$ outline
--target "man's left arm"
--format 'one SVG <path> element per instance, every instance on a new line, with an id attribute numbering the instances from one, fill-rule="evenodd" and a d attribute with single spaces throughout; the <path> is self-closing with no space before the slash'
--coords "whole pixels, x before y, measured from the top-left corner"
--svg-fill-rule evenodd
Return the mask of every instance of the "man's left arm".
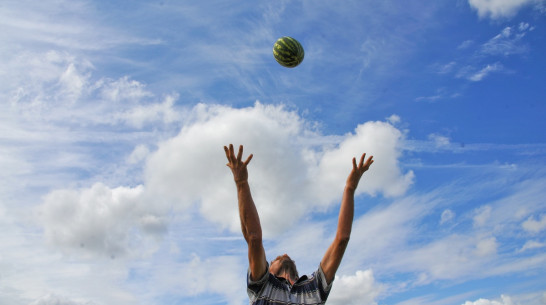
<path id="1" fill-rule="evenodd" d="M 354 194 L 363 173 L 367 171 L 373 162 L 373 156 L 371 156 L 364 162 L 366 154 L 363 154 L 358 165 L 356 163 L 356 159 L 353 157 L 353 168 L 347 180 L 342 199 L 338 220 L 337 232 L 334 240 L 327 250 L 320 264 L 326 278 L 327 283 L 329 284 L 333 281 L 336 272 L 340 264 L 349 241 L 351 232 L 354 213 Z"/>

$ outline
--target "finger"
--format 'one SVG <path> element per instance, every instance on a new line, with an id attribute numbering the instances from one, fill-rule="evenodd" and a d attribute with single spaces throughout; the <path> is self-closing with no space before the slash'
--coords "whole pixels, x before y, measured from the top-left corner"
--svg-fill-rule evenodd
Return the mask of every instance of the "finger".
<path id="1" fill-rule="evenodd" d="M 243 150 L 243 145 L 241 145 L 240 144 L 238 153 L 237 158 L 237 162 L 240 162 L 242 158 Z"/>
<path id="2" fill-rule="evenodd" d="M 366 162 L 366 166 L 368 167 L 374 162 L 373 157 L 374 156 L 370 156 L 367 160 Z"/>
<path id="3" fill-rule="evenodd" d="M 253 157 L 253 154 L 250 154 L 244 163 L 245 166 L 247 166 Z"/>
<path id="4" fill-rule="evenodd" d="M 235 159 L 234 149 L 232 144 L 229 145 L 229 150 L 230 162 L 233 163 L 234 163 Z"/>
<path id="5" fill-rule="evenodd" d="M 357 170 L 356 160 L 357 159 L 353 157 L 352 161 L 353 163 L 353 170 Z"/>
<path id="6" fill-rule="evenodd" d="M 229 161 L 230 161 L 229 152 L 227 146 L 224 146 L 224 150 L 226 155 L 226 157 L 228 160 Z"/>
<path id="7" fill-rule="evenodd" d="M 359 164 L 359 168 L 362 168 L 364 163 L 364 158 L 365 160 L 366 153 L 365 153 L 361 156 Z"/>

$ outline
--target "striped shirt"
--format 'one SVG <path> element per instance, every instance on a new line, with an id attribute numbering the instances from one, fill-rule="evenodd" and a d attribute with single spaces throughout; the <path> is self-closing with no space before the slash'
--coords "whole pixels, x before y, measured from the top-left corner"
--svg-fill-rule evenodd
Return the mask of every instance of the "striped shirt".
<path id="1" fill-rule="evenodd" d="M 277 277 L 269 272 L 269 267 L 262 278 L 256 281 L 252 281 L 250 277 L 250 269 L 247 275 L 247 290 L 251 305 L 324 305 L 332 287 L 332 283 L 328 285 L 323 271 L 319 263 L 318 270 L 309 277 L 305 275 L 301 277 L 292 285 L 285 279 L 281 277 Z"/>

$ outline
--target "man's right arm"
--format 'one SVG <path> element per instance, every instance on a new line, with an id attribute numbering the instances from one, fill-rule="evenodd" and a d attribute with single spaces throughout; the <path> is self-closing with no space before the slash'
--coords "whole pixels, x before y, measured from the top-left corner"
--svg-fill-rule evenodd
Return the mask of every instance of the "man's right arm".
<path id="1" fill-rule="evenodd" d="M 228 162 L 227 166 L 232 170 L 237 189 L 239 213 L 242 232 L 248 246 L 248 255 L 251 280 L 258 280 L 265 274 L 267 267 L 265 252 L 262 241 L 262 231 L 258 213 L 252 198 L 248 181 L 248 177 L 247 166 L 252 158 L 251 154 L 243 163 L 241 160 L 244 146 L 240 145 L 238 155 L 235 157 L 233 145 L 229 144 L 229 148 L 224 145 L 224 148 Z"/>

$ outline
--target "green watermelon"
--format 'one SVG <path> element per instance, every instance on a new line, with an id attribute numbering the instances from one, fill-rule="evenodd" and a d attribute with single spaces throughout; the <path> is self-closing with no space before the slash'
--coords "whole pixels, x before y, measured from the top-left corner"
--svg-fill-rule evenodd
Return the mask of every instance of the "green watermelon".
<path id="1" fill-rule="evenodd" d="M 273 49 L 273 54 L 275 58 L 278 63 L 285 67 L 292 68 L 297 66 L 303 61 L 304 57 L 304 51 L 302 46 L 298 41 L 291 37 L 286 36 L 278 39 L 275 43 Z"/>

